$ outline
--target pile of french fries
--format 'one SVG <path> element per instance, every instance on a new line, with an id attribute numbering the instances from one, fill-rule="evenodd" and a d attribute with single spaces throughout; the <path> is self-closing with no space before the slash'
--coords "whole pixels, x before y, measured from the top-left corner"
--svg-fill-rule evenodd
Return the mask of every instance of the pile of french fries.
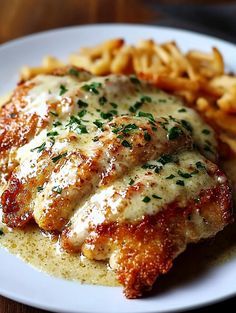
<path id="1" fill-rule="evenodd" d="M 193 107 L 197 110 L 221 130 L 220 134 L 222 141 L 226 142 L 236 154 L 236 76 L 225 73 L 224 61 L 222 55 L 218 49 L 213 47 L 211 53 L 206 53 L 194 50 L 183 53 L 174 41 L 159 44 L 151 40 L 145 40 L 141 41 L 135 45 L 126 44 L 123 39 L 117 38 L 105 42 L 94 47 L 86 48 L 81 48 L 78 53 L 73 53 L 69 58 L 69 64 L 86 69 L 95 75 L 104 75 L 112 73 L 119 74 L 134 74 L 138 77 L 151 83 L 162 89 L 184 98 L 189 106 Z M 43 66 L 38 68 L 32 68 L 26 67 L 21 71 L 21 79 L 27 79 L 33 76 L 37 73 L 46 73 L 51 71 L 56 68 L 64 65 L 62 62 L 52 57 L 46 57 L 43 61 Z"/>

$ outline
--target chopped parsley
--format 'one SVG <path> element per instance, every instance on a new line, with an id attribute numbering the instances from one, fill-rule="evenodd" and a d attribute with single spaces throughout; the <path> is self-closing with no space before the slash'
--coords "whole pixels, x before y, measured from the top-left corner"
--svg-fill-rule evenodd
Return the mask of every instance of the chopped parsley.
<path id="1" fill-rule="evenodd" d="M 193 131 L 192 125 L 187 121 L 185 120 L 181 120 L 181 122 L 182 126 L 190 132 L 192 133 Z"/>
<path id="2" fill-rule="evenodd" d="M 0 227 L 0 236 L 4 235 L 4 233 L 2 229 Z"/>
<path id="3" fill-rule="evenodd" d="M 60 91 L 59 95 L 61 96 L 67 92 L 69 90 L 64 86 L 66 85 L 61 84 L 60 87 Z"/>
<path id="4" fill-rule="evenodd" d="M 130 148 L 132 148 L 132 146 L 127 140 L 123 140 L 121 144 L 125 147 Z"/>
<path id="5" fill-rule="evenodd" d="M 210 134 L 210 130 L 206 129 L 203 129 L 202 132 L 203 134 L 208 135 Z"/>
<path id="6" fill-rule="evenodd" d="M 86 126 L 82 124 L 80 120 L 76 117 L 75 116 L 71 116 L 69 121 L 67 125 L 64 127 L 69 127 L 69 129 L 75 131 L 79 134 L 83 134 L 88 133 Z"/>
<path id="7" fill-rule="evenodd" d="M 138 84 L 139 86 L 140 82 L 140 81 L 136 76 L 132 75 L 131 77 L 130 75 L 130 81 L 134 84 Z"/>
<path id="8" fill-rule="evenodd" d="M 40 192 L 44 189 L 43 188 L 42 186 L 38 186 L 37 189 L 38 192 Z"/>
<path id="9" fill-rule="evenodd" d="M 157 161 L 161 163 L 162 165 L 166 165 L 165 164 L 173 162 L 173 158 L 172 155 L 164 154 L 166 155 L 162 155 Z"/>
<path id="10" fill-rule="evenodd" d="M 43 143 L 39 146 L 32 149 L 29 151 L 34 152 L 36 149 L 38 153 L 43 152 L 41 151 L 45 150 L 46 144 L 46 142 Z"/>
<path id="11" fill-rule="evenodd" d="M 129 111 L 132 113 L 136 113 L 136 111 L 144 104 L 142 102 L 139 101 L 135 102 L 135 104 L 133 106 L 129 107 Z"/>
<path id="12" fill-rule="evenodd" d="M 91 92 L 93 94 L 97 94 L 95 95 L 99 94 L 99 92 L 97 88 L 101 88 L 102 86 L 102 84 L 98 82 L 94 82 L 90 84 L 86 84 L 81 87 L 84 90 L 88 92 Z"/>
<path id="13" fill-rule="evenodd" d="M 181 108 L 183 109 L 179 109 L 178 112 L 182 113 L 187 111 L 186 110 L 185 108 Z"/>
<path id="14" fill-rule="evenodd" d="M 70 68 L 68 72 L 69 74 L 73 76 L 78 77 L 80 76 L 80 71 L 78 69 L 74 68 Z"/>
<path id="15" fill-rule="evenodd" d="M 123 128 L 122 132 L 125 133 L 127 133 L 133 130 L 139 129 L 137 128 L 139 127 L 135 124 L 128 124 Z"/>
<path id="16" fill-rule="evenodd" d="M 142 103 L 145 102 L 150 102 L 148 103 L 152 102 L 152 98 L 148 96 L 145 95 L 140 98 L 142 99 L 140 99 Z"/>
<path id="17" fill-rule="evenodd" d="M 59 160 L 67 155 L 67 152 L 66 152 L 62 154 L 59 154 L 59 155 L 52 158 L 53 163 L 55 163 Z"/>
<path id="18" fill-rule="evenodd" d="M 104 105 L 107 101 L 106 97 L 104 96 L 103 96 L 99 98 L 99 103 L 100 105 Z"/>
<path id="19" fill-rule="evenodd" d="M 61 125 L 63 124 L 59 121 L 55 121 L 54 123 L 53 121 L 53 126 L 56 127 Z"/>
<path id="20" fill-rule="evenodd" d="M 47 137 L 51 137 L 59 135 L 60 134 L 56 131 L 52 131 L 47 133 Z"/>
<path id="21" fill-rule="evenodd" d="M 112 119 L 113 115 L 114 114 L 110 111 L 106 113 L 104 112 L 100 112 L 100 115 L 102 119 Z"/>
<path id="22" fill-rule="evenodd" d="M 98 120 L 96 120 L 92 123 L 98 127 L 98 128 L 102 129 L 103 127 L 103 123 L 97 119 Z"/>
<path id="23" fill-rule="evenodd" d="M 142 201 L 146 203 L 147 203 L 151 201 L 151 198 L 147 196 L 145 196 Z"/>
<path id="24" fill-rule="evenodd" d="M 206 169 L 205 165 L 201 162 L 199 161 L 197 162 L 195 163 L 197 164 L 195 164 L 198 169 Z"/>
<path id="25" fill-rule="evenodd" d="M 185 184 L 183 180 L 177 180 L 176 183 L 176 185 L 185 186 Z"/>
<path id="26" fill-rule="evenodd" d="M 129 184 L 129 185 L 133 185 L 135 181 L 133 180 L 135 179 L 130 179 Z"/>
<path id="27" fill-rule="evenodd" d="M 116 109 L 118 106 L 116 103 L 112 102 L 110 102 L 110 105 L 114 108 Z"/>
<path id="28" fill-rule="evenodd" d="M 204 150 L 207 152 L 214 153 L 209 145 L 205 144 L 207 145 L 204 145 Z"/>
<path id="29" fill-rule="evenodd" d="M 172 179 L 176 176 L 172 174 L 166 177 L 164 178 L 168 179 Z"/>
<path id="30" fill-rule="evenodd" d="M 85 116 L 87 112 L 87 111 L 88 110 L 84 109 L 82 110 L 78 113 L 79 118 L 80 117 L 81 118 Z"/>
<path id="31" fill-rule="evenodd" d="M 178 138 L 183 134 L 182 130 L 178 127 L 175 126 L 171 128 L 168 131 L 168 139 L 170 140 L 174 140 Z"/>
<path id="32" fill-rule="evenodd" d="M 151 135 L 147 132 L 145 132 L 144 135 L 144 139 L 147 141 L 151 141 Z"/>
<path id="33" fill-rule="evenodd" d="M 191 174 L 186 172 L 182 172 L 181 170 L 178 170 L 179 177 L 180 176 L 184 178 L 190 178 L 193 176 Z"/>
<path id="34" fill-rule="evenodd" d="M 80 108 L 84 108 L 88 107 L 88 103 L 85 102 L 80 99 L 77 101 L 77 103 Z"/>
<path id="35" fill-rule="evenodd" d="M 143 165 L 142 168 L 145 169 L 153 169 L 155 173 L 159 173 L 162 168 L 162 167 L 159 166 L 154 164 L 149 164 L 147 163 Z"/>
<path id="36" fill-rule="evenodd" d="M 163 198 L 157 195 L 153 194 L 152 197 L 156 199 L 161 199 Z"/>
<path id="37" fill-rule="evenodd" d="M 52 189 L 52 191 L 57 193 L 60 194 L 62 193 L 62 188 L 59 186 L 54 186 Z"/>
<path id="38" fill-rule="evenodd" d="M 57 117 L 59 115 L 55 112 L 51 111 L 49 113 L 52 115 Z"/>
<path id="39" fill-rule="evenodd" d="M 150 123 L 153 124 L 155 121 L 154 116 L 150 113 L 139 111 L 137 115 L 139 117 L 144 117 L 148 118 Z"/>

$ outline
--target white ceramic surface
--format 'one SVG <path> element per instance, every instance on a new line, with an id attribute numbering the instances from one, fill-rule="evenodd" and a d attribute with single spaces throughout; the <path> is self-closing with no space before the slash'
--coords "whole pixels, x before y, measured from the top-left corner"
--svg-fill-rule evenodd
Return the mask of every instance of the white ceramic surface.
<path id="1" fill-rule="evenodd" d="M 236 258 L 215 267 L 205 272 L 196 279 L 176 285 L 166 291 L 151 296 L 147 298 L 136 300 L 127 300 L 122 294 L 122 288 L 115 288 L 99 286 L 83 285 L 79 283 L 51 277 L 34 269 L 3 249 L 0 249 L 0 294 L 23 303 L 31 305 L 36 307 L 58 312 L 88 312 L 92 313 L 133 312 L 166 312 L 187 309 L 211 303 L 236 294 Z M 69 53 L 77 50 L 81 46 L 93 45 L 110 38 L 121 37 L 132 43 L 144 38 L 152 38 L 159 42 L 175 39 L 183 50 L 198 48 L 207 51 L 213 46 L 217 46 L 223 53 L 228 68 L 236 72 L 236 46 L 218 39 L 190 32 L 168 28 L 136 25 L 115 24 L 96 25 L 59 29 L 22 38 L 0 46 L 0 95 L 4 94 L 13 88 L 17 82 L 18 72 L 22 65 L 39 65 L 43 56 L 50 54 L 65 59 Z"/>

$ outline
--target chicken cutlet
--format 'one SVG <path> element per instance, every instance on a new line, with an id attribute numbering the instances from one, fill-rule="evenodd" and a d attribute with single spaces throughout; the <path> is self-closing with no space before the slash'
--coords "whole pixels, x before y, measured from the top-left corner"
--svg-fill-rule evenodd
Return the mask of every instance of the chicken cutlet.
<path id="1" fill-rule="evenodd" d="M 232 205 L 230 188 L 226 176 L 218 167 L 217 142 L 213 129 L 203 121 L 195 111 L 184 106 L 181 100 L 139 80 L 134 76 L 112 75 L 105 77 L 94 77 L 84 71 L 74 67 L 66 67 L 46 75 L 40 75 L 19 84 L 10 100 L 3 107 L 0 114 L 1 133 L 0 138 L 0 160 L 3 192 L 1 198 L 3 221 L 7 226 L 14 228 L 22 228 L 33 219 L 41 229 L 58 233 L 61 246 L 70 253 L 81 253 L 91 260 L 106 260 L 124 288 L 125 295 L 129 298 L 139 297 L 154 284 L 158 276 L 169 271 L 175 258 L 186 249 L 187 244 L 213 236 L 232 221 Z"/>

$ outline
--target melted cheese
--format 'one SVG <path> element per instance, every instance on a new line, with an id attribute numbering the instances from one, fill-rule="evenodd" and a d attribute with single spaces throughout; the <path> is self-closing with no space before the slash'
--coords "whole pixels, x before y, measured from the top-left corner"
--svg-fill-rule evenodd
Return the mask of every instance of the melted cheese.
<path id="1" fill-rule="evenodd" d="M 191 124 L 193 138 L 195 143 L 209 158 L 214 159 L 216 144 L 213 130 L 201 120 L 195 111 L 185 107 L 180 100 L 154 88 L 132 84 L 128 78 L 123 76 L 113 76 L 101 78 L 92 78 L 83 83 L 70 76 L 58 77 L 48 75 L 39 75 L 28 83 L 34 85 L 25 97 L 26 105 L 23 112 L 31 114 L 35 113 L 48 122 L 47 130 L 41 130 L 29 143 L 18 149 L 16 159 L 22 165 L 18 173 L 18 177 L 36 175 L 35 169 L 38 155 L 42 153 L 38 148 L 45 143 L 45 150 L 50 149 L 53 156 L 72 151 L 79 150 L 88 157 L 93 155 L 98 143 L 92 140 L 102 132 L 94 123 L 97 119 L 101 124 L 109 121 L 101 116 L 108 113 L 115 115 L 131 114 L 130 109 L 137 103 L 141 101 L 141 107 L 135 111 L 151 112 L 155 118 L 171 116 L 179 120 L 184 120 Z M 179 167 L 183 171 L 189 171 L 189 165 L 195 165 L 198 160 L 204 163 L 204 159 L 198 154 L 191 152 L 183 152 L 180 157 L 181 161 L 179 165 L 172 163 L 166 164 L 158 176 L 158 183 L 153 188 L 153 175 L 147 176 L 147 171 L 139 167 L 134 168 L 128 175 L 115 181 L 113 185 L 99 188 L 81 207 L 77 209 L 72 221 L 75 225 L 74 232 L 81 232 L 81 241 L 86 234 L 89 223 L 99 224 L 106 218 L 119 221 L 140 219 L 144 214 L 156 214 L 165 204 L 170 202 L 177 197 L 186 201 L 202 189 L 211 187 L 214 182 L 214 177 L 206 179 L 203 171 L 189 179 L 184 179 L 186 189 L 176 184 Z M 79 279 L 85 282 L 115 285 L 114 274 L 107 270 L 107 264 L 84 260 L 77 256 L 70 255 L 58 249 L 56 243 L 51 244 L 49 239 L 42 236 L 38 229 L 15 230 L 11 232 L 2 224 L 1 226 L 6 234 L 0 237 L 0 243 L 14 253 L 19 255 L 28 262 L 52 274 L 70 279 Z M 145 188 L 145 193 L 139 193 L 130 200 L 125 198 L 127 184 L 132 178 L 136 184 L 143 181 Z M 51 184 L 46 187 L 51 190 L 56 182 L 62 189 L 76 178 L 64 167 L 56 181 L 51 180 Z M 87 128 L 85 132 L 74 123 L 70 123 L 72 117 L 79 117 L 82 125 Z M 97 92 L 86 91 L 84 85 L 88 86 L 95 83 Z M 35 201 L 38 205 L 42 204 L 42 195 L 37 195 Z M 142 201 L 145 196 L 153 199 L 148 203 Z M 172 180 L 165 179 L 172 174 L 176 177 Z M 111 207 L 109 215 L 105 210 L 107 206 Z M 49 136 L 50 131 L 58 134 L 54 136 Z M 160 199 L 152 198 L 153 194 L 157 195 Z M 119 196 L 112 197 L 117 191 Z M 204 129 L 208 130 L 209 134 L 204 133 Z M 69 140 L 72 135 L 75 140 Z"/>

